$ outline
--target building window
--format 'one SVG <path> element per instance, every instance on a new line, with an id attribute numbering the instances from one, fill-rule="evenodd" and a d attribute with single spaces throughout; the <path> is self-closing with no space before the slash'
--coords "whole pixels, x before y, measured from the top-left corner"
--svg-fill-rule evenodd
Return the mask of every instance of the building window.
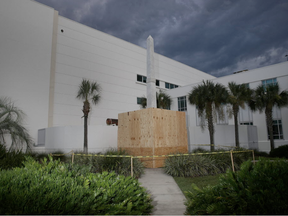
<path id="1" fill-rule="evenodd" d="M 160 86 L 160 81 L 158 80 L 156 80 L 156 86 Z"/>
<path id="2" fill-rule="evenodd" d="M 274 106 L 272 110 L 273 126 L 273 138 L 276 139 L 283 139 L 282 121 L 281 115 L 281 111 L 278 107 Z M 268 131 L 268 126 L 267 124 L 268 139 L 270 139 L 269 130 Z"/>
<path id="3" fill-rule="evenodd" d="M 147 77 L 146 76 L 138 75 L 137 76 L 137 81 L 140 82 L 146 83 Z"/>
<path id="4" fill-rule="evenodd" d="M 178 111 L 187 111 L 187 105 L 186 96 L 181 96 L 183 97 L 178 97 Z"/>
<path id="5" fill-rule="evenodd" d="M 263 87 L 264 85 L 264 87 L 266 91 L 266 86 L 269 85 L 275 85 L 277 83 L 277 79 L 275 78 L 271 79 L 263 80 L 262 83 Z"/>
<path id="6" fill-rule="evenodd" d="M 147 77 L 146 76 L 138 75 L 137 76 L 137 81 L 140 82 L 147 83 Z M 160 81 L 158 80 L 156 80 L 156 86 L 160 86 Z"/>
<path id="7" fill-rule="evenodd" d="M 170 89 L 178 88 L 180 86 L 177 85 L 165 82 L 165 88 Z"/>
<path id="8" fill-rule="evenodd" d="M 138 97 L 137 98 L 137 104 L 140 105 L 141 105 L 142 101 L 142 98 Z"/>
<path id="9" fill-rule="evenodd" d="M 241 122 L 240 125 L 253 125 L 253 122 Z"/>
<path id="10" fill-rule="evenodd" d="M 280 120 L 273 120 L 273 139 L 283 139 L 282 121 Z M 270 138 L 268 127 L 267 126 L 268 138 L 269 140 Z"/>
<path id="11" fill-rule="evenodd" d="M 242 125 L 253 125 L 253 115 L 251 109 L 247 106 L 249 105 L 245 104 L 245 108 L 244 109 L 240 107 L 239 112 L 238 118 L 239 120 L 239 124 Z"/>

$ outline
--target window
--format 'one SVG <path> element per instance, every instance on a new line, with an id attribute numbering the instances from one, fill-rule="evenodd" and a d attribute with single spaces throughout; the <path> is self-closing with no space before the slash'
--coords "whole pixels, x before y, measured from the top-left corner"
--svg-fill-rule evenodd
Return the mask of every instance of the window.
<path id="1" fill-rule="evenodd" d="M 253 125 L 253 122 L 243 122 L 241 123 L 239 124 L 241 125 Z"/>
<path id="2" fill-rule="evenodd" d="M 142 99 L 143 98 L 137 97 L 137 104 L 140 105 L 141 105 Z"/>
<path id="3" fill-rule="evenodd" d="M 245 104 L 245 108 L 244 109 L 240 107 L 239 112 L 238 118 L 239 120 L 239 124 L 242 125 L 253 125 L 253 115 L 251 110 L 247 104 Z"/>
<path id="4" fill-rule="evenodd" d="M 283 139 L 282 121 L 280 120 L 273 120 L 273 139 Z M 269 140 L 270 138 L 268 127 L 267 126 L 268 138 Z"/>
<path id="5" fill-rule="evenodd" d="M 272 111 L 273 123 L 273 138 L 276 139 L 283 139 L 283 133 L 282 124 L 281 115 L 281 111 L 278 107 L 274 106 Z M 270 139 L 269 131 L 268 128 L 268 124 L 267 127 L 268 139 Z"/>
<path id="6" fill-rule="evenodd" d="M 187 105 L 186 96 L 181 96 L 183 97 L 178 97 L 178 111 L 187 111 Z"/>
<path id="7" fill-rule="evenodd" d="M 137 76 L 137 81 L 140 82 L 147 83 L 147 77 L 146 76 L 138 75 Z M 160 86 L 160 81 L 158 80 L 156 80 L 156 86 Z"/>
<path id="8" fill-rule="evenodd" d="M 156 80 L 156 86 L 160 86 L 160 81 L 158 80 Z"/>
<path id="9" fill-rule="evenodd" d="M 180 86 L 177 85 L 165 82 L 165 88 L 170 89 L 178 88 Z"/>
<path id="10" fill-rule="evenodd" d="M 269 85 L 275 85 L 277 83 L 277 79 L 275 78 L 271 79 L 263 80 L 262 83 L 263 87 L 264 85 L 264 87 L 266 91 L 266 86 Z"/>
<path id="11" fill-rule="evenodd" d="M 137 76 L 137 81 L 140 82 L 146 83 L 147 76 L 146 78 L 146 76 L 138 75 Z"/>

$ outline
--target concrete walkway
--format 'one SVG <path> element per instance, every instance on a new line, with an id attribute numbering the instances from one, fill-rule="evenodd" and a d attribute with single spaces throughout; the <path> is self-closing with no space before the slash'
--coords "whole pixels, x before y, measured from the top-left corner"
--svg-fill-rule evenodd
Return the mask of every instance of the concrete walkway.
<path id="1" fill-rule="evenodd" d="M 145 174 L 138 179 L 142 186 L 146 188 L 147 190 L 152 196 L 154 208 L 152 214 L 153 215 L 183 215 L 186 209 L 185 203 L 186 199 L 182 192 L 175 181 L 172 177 L 164 173 L 163 169 L 159 168 L 154 169 L 145 169 Z"/>

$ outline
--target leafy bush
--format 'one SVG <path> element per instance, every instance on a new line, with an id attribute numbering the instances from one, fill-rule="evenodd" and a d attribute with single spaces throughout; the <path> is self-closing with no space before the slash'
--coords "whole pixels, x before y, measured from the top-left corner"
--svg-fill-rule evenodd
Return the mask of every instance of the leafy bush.
<path id="1" fill-rule="evenodd" d="M 288 158 L 288 145 L 283 145 L 270 151 L 270 156 L 272 157 L 287 158 Z"/>
<path id="2" fill-rule="evenodd" d="M 51 152 L 52 155 L 54 160 L 60 159 L 60 161 L 65 162 L 71 162 L 71 154 L 69 155 L 63 155 L 65 154 L 61 151 L 55 151 Z M 48 155 L 50 155 L 50 153 L 44 152 L 30 152 L 25 155 L 33 157 L 36 161 L 40 162 L 45 158 L 49 159 Z"/>
<path id="3" fill-rule="evenodd" d="M 12 170 L 2 170 L 0 173 L 0 214 L 89 214 L 100 215 L 107 214 L 111 215 L 122 214 L 133 214 L 138 215 L 150 213 L 152 208 L 150 196 L 146 192 L 144 188 L 140 186 L 137 180 L 133 178 L 106 172 L 99 174 L 90 173 L 86 166 L 66 164 L 59 161 L 55 161 L 49 156 L 49 163 L 45 157 L 41 164 L 30 157 L 24 163 L 25 167 Z"/>
<path id="4" fill-rule="evenodd" d="M 169 157 L 165 159 L 164 168 L 165 173 L 166 173 L 173 176 L 182 177 L 193 177 L 209 175 L 220 173 L 220 170 L 215 166 L 215 162 L 211 157 L 197 156 L 190 156 L 180 155 L 182 156 Z"/>
<path id="5" fill-rule="evenodd" d="M 131 175 L 131 158 L 129 157 L 110 157 L 84 156 L 80 156 L 76 155 L 74 162 L 83 165 L 89 165 L 91 168 L 91 172 L 97 173 L 101 173 L 106 171 L 109 172 L 114 172 L 120 175 L 129 176 Z M 134 158 L 133 161 L 133 173 L 134 177 L 138 178 L 139 177 L 144 173 L 144 165 L 138 158 Z M 98 153 L 98 155 L 130 155 L 124 150 L 109 149 L 104 153 Z M 80 153 L 83 154 L 85 153 Z"/>
<path id="6" fill-rule="evenodd" d="M 8 150 L 7 149 L 4 145 L 0 143 L 0 169 L 11 169 L 15 167 L 23 167 L 23 163 L 25 160 L 25 156 L 30 156 L 34 158 L 35 160 L 39 162 L 45 158 L 48 158 L 48 153 L 43 152 L 41 153 L 34 152 L 30 151 L 25 153 L 23 151 L 19 150 L 12 149 Z M 60 161 L 66 162 L 70 162 L 71 160 L 71 155 L 67 156 L 53 156 L 54 159 L 60 159 Z M 60 151 L 56 151 L 51 154 L 62 154 L 64 153 Z"/>
<path id="7" fill-rule="evenodd" d="M 193 185 L 193 190 L 186 193 L 188 200 L 185 204 L 187 207 L 186 213 L 191 215 L 214 214 L 214 215 L 221 214 L 239 215 L 250 214 L 268 214 L 272 215 L 277 214 L 284 214 L 288 212 L 288 163 L 284 160 L 279 160 L 272 162 L 267 159 L 260 159 L 255 166 L 250 160 L 242 164 L 240 171 L 234 173 L 230 170 L 224 175 L 220 176 L 219 183 L 215 186 L 207 186 L 201 190 L 195 185 Z"/>
<path id="8" fill-rule="evenodd" d="M 10 151 L 7 151 L 6 147 L 2 144 L 0 142 L 0 169 L 11 169 L 15 167 L 20 167 L 24 165 L 22 164 L 25 159 L 25 155 L 22 151 L 18 150 L 11 149 Z"/>
<path id="9" fill-rule="evenodd" d="M 227 169 L 232 169 L 231 157 L 229 153 L 222 153 L 217 154 L 197 155 L 184 156 L 186 155 L 170 157 L 165 160 L 164 171 L 168 174 L 173 176 L 184 177 L 193 177 L 209 175 L 213 175 L 223 173 L 225 173 Z M 247 160 L 251 157 L 251 153 L 238 153 L 234 152 L 233 155 L 234 166 L 235 170 L 239 170 L 242 163 Z M 194 153 L 210 153 L 210 151 L 198 148 L 198 149 L 194 150 Z M 223 149 L 218 149 L 213 152 L 217 152 L 228 151 Z M 241 151 L 244 149 L 237 149 L 237 151 Z"/>
<path id="10" fill-rule="evenodd" d="M 267 152 L 263 152 L 256 149 L 254 149 L 254 156 L 257 157 L 269 157 L 269 154 Z"/>

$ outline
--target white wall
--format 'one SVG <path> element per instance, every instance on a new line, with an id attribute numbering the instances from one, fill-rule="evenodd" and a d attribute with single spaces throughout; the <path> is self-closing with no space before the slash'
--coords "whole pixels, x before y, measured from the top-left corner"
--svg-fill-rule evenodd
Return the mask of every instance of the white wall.
<path id="1" fill-rule="evenodd" d="M 54 119 L 53 118 L 54 126 L 67 125 L 78 125 L 83 124 L 81 117 L 82 102 L 75 98 L 80 82 L 84 78 L 99 82 L 102 88 L 101 97 L 101 101 L 97 106 L 93 106 L 89 119 L 89 125 L 105 125 L 107 118 L 118 118 L 118 113 L 141 109 L 137 103 L 137 97 L 141 97 L 146 95 L 146 84 L 137 82 L 137 74 L 146 76 L 146 49 L 135 45 L 112 36 L 70 20 L 60 16 L 58 30 L 57 55 L 55 86 Z M 168 82 L 179 85 L 185 85 L 192 82 L 197 82 L 201 80 L 214 77 L 195 69 L 155 53 L 155 64 L 156 78 L 162 80 L 160 88 L 165 88 L 165 82 Z"/>
<path id="2" fill-rule="evenodd" d="M 83 151 L 84 131 L 84 126 L 67 126 L 61 127 L 51 127 L 45 129 L 45 152 L 51 152 L 59 150 L 67 153 L 71 151 L 71 150 L 76 151 Z M 88 127 L 88 151 L 91 153 L 104 152 L 110 148 L 117 148 L 117 128 L 119 127 L 113 126 L 106 126 L 94 125 Z M 38 148 L 36 146 L 35 150 L 36 152 Z M 40 151 L 44 148 L 40 147 Z"/>
<path id="3" fill-rule="evenodd" d="M 234 126 L 232 125 L 215 125 L 214 130 L 215 128 L 214 140 L 215 138 L 215 145 L 220 147 L 217 148 L 225 148 L 225 146 L 228 146 L 235 147 L 235 139 Z M 207 128 L 206 129 L 202 131 L 201 127 L 193 126 L 192 126 L 188 128 L 190 136 L 189 143 L 189 149 L 190 151 L 194 149 L 199 147 L 207 149 L 210 149 L 210 146 L 205 147 L 200 145 L 206 144 L 210 144 L 210 139 L 209 132 Z M 253 132 L 253 128 L 254 126 L 239 125 L 239 139 L 240 147 L 249 148 L 249 146 L 252 146 L 253 141 L 249 136 L 249 130 Z M 258 149 L 257 141 L 254 140 L 254 149 Z M 257 136 L 257 131 L 255 130 L 254 136 L 258 137 Z"/>
<path id="4" fill-rule="evenodd" d="M 54 9 L 48 7 L 29 0 L 1 0 L 0 3 L 0 93 L 0 97 L 9 97 L 14 101 L 16 106 L 23 110 L 27 117 L 25 122 L 30 133 L 36 142 L 38 128 L 47 127 L 48 119 L 49 86 L 51 55 L 51 46 L 53 22 Z"/>

